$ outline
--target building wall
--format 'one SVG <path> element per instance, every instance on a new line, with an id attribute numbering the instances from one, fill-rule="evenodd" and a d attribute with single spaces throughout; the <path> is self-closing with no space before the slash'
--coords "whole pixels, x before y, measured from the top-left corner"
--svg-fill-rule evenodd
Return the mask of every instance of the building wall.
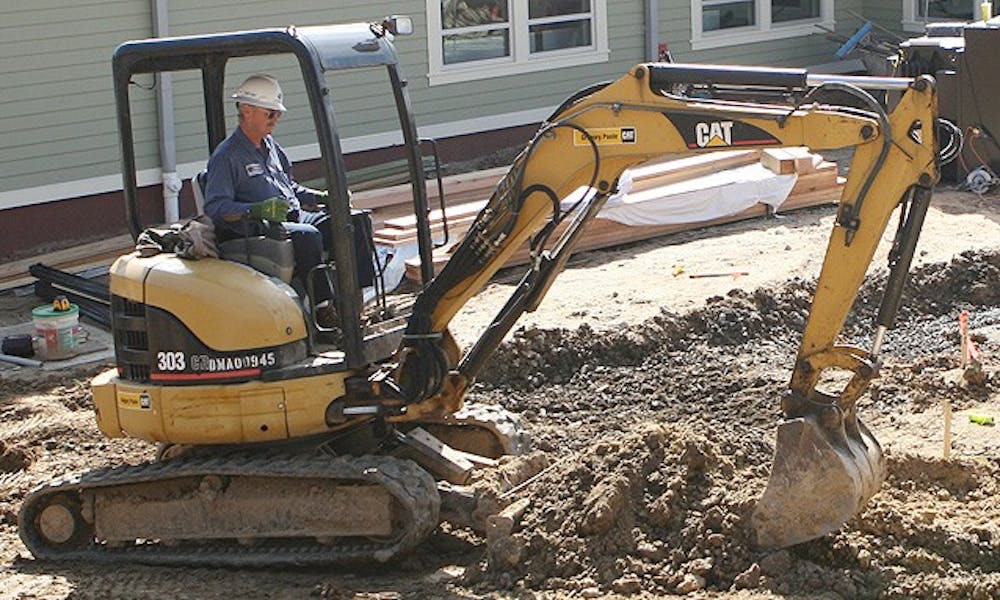
<path id="1" fill-rule="evenodd" d="M 92 195 L 110 198 L 120 190 L 119 160 L 110 66 L 112 51 L 121 41 L 152 36 L 152 0 L 37 0 L 20 8 L 6 8 L 0 26 L 0 69 L 6 84 L 0 100 L 0 130 L 6 134 L 0 155 L 0 254 L 23 253 L 28 246 L 54 242 L 70 234 L 25 226 L 24 221 L 42 219 L 46 210 L 75 215 L 88 204 L 75 199 Z M 569 95 L 590 83 L 619 78 L 635 63 L 645 61 L 645 0 L 608 0 L 608 32 L 610 56 L 608 62 L 434 86 L 428 80 L 427 14 L 425 1 L 298 0 L 282 3 L 265 0 L 170 0 L 168 18 L 172 36 L 267 27 L 367 20 L 388 14 L 411 14 L 416 34 L 396 39 L 421 135 L 442 138 L 537 122 Z M 838 45 L 819 35 L 695 51 L 691 46 L 691 0 L 660 0 L 659 41 L 667 42 L 677 61 L 792 66 L 831 62 Z M 330 80 L 341 138 L 347 153 L 398 143 L 398 127 L 386 79 L 361 73 L 337 74 Z M 283 80 L 289 111 L 280 124 L 277 135 L 297 162 L 317 156 L 315 135 L 296 65 L 290 59 L 234 60 L 227 74 L 227 88 L 235 88 L 249 72 L 268 71 Z M 208 156 L 200 82 L 193 73 L 172 74 L 178 172 L 187 179 L 203 166 Z M 140 185 L 155 186 L 161 180 L 155 81 L 151 76 L 139 76 L 131 90 Z M 861 23 L 848 10 L 872 12 L 873 0 L 836 0 L 837 29 L 847 36 Z M 124 230 L 122 210 L 111 203 L 98 218 L 107 226 L 92 230 L 96 236 Z"/>
<path id="2" fill-rule="evenodd" d="M 118 171 L 118 146 L 111 80 L 110 58 L 116 45 L 124 40 L 151 35 L 150 2 L 137 0 L 34 0 L 28 3 L 6 2 L 0 24 L 0 71 L 3 77 L 3 92 L 0 96 L 0 127 L 5 141 L 0 147 L 0 193 L 33 188 L 43 185 L 91 178 L 97 175 L 115 175 Z M 155 125 L 155 114 L 151 106 L 139 106 L 136 117 L 142 127 Z M 5 198 L 0 203 L 2 209 L 31 198 Z"/>

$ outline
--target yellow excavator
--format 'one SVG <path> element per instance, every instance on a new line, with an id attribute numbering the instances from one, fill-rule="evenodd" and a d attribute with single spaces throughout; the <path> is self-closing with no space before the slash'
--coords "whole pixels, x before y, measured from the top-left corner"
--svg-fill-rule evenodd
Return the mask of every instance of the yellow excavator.
<path id="1" fill-rule="evenodd" d="M 222 257 L 193 260 L 170 250 L 122 255 L 109 270 L 116 366 L 91 381 L 98 426 L 109 437 L 133 437 L 161 444 L 161 454 L 151 463 L 92 471 L 45 484 L 24 499 L 19 522 L 21 539 L 38 559 L 229 565 L 319 564 L 389 559 L 416 546 L 446 518 L 461 520 L 475 500 L 461 493 L 473 467 L 524 448 L 525 437 L 514 416 L 498 408 L 470 410 L 462 402 L 473 381 L 520 315 L 537 307 L 574 248 L 584 226 L 618 188 L 623 171 L 654 158 L 734 148 L 806 146 L 814 150 L 853 148 L 853 158 L 782 412 L 770 479 L 751 521 L 761 547 L 784 547 L 833 532 L 863 507 L 884 479 L 886 466 L 878 441 L 857 417 L 856 401 L 877 374 L 883 335 L 892 323 L 939 168 L 937 101 L 932 78 L 907 79 L 812 75 L 804 70 L 662 63 L 639 64 L 618 80 L 585 88 L 561 104 L 517 158 L 437 277 L 431 271 L 432 238 L 421 147 L 392 39 L 413 27 L 404 17 L 377 22 L 264 30 L 128 42 L 116 49 L 113 62 L 127 211 L 134 236 L 141 234 L 129 85 L 137 74 L 200 70 L 210 150 L 225 138 L 225 68 L 230 60 L 290 54 L 300 66 L 316 128 L 336 242 L 318 275 L 331 278 L 342 327 L 329 331 L 315 325 L 307 293 L 290 285 L 280 264 L 281 237 L 230 241 Z M 360 69 L 387 72 L 407 153 L 424 283 L 416 294 L 389 293 L 375 280 L 367 301 L 358 274 L 371 257 L 354 242 L 363 231 L 351 210 L 349 185 L 334 117 L 335 73 Z M 901 219 L 890 255 L 891 270 L 870 351 L 835 343 L 883 233 L 897 208 Z M 529 244 L 534 259 L 507 303 L 471 348 L 463 352 L 447 329 L 452 318 L 519 249 Z M 868 90 L 891 91 L 894 108 L 888 113 Z M 552 240 L 556 224 L 568 220 L 563 234 Z M 824 103 L 830 92 L 851 102 Z"/>

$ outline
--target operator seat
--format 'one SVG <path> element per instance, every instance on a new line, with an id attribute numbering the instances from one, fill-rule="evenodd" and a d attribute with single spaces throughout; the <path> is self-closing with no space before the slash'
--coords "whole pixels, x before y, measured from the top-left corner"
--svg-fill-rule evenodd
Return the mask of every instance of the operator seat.
<path id="1" fill-rule="evenodd" d="M 291 283 L 294 266 L 294 253 L 291 239 L 277 239 L 264 236 L 254 236 L 225 241 L 217 245 L 220 258 L 248 265 L 263 273 L 277 278 L 286 283 Z M 191 183 L 196 210 L 199 215 L 204 213 L 204 193 L 207 171 L 203 169 L 192 178 Z"/>

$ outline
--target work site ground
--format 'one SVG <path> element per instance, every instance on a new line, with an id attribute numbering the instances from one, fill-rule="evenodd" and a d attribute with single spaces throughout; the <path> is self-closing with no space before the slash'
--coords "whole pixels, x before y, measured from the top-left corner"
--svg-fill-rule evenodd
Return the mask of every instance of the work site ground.
<path id="1" fill-rule="evenodd" d="M 766 483 L 780 406 L 836 209 L 823 207 L 679 234 L 575 256 L 536 312 L 525 315 L 478 381 L 468 401 L 499 404 L 521 416 L 534 441 L 531 454 L 508 458 L 475 481 L 480 490 L 511 506 L 508 525 L 487 536 L 443 526 L 415 552 L 392 562 L 320 569 L 240 570 L 80 564 L 34 561 L 17 536 L 18 508 L 31 488 L 71 472 L 153 460 L 156 448 L 144 442 L 104 439 L 95 424 L 87 379 L 111 365 L 111 358 L 55 370 L 11 368 L 0 371 L 0 598 L 35 599 L 68 598 L 595 598 L 688 596 L 694 598 L 1000 598 L 1000 430 L 993 424 L 1000 415 L 1000 197 L 944 189 L 934 196 L 896 326 L 886 337 L 881 375 L 859 402 L 860 414 L 882 444 L 888 461 L 889 478 L 862 513 L 833 534 L 774 553 L 757 549 L 750 540 L 749 516 Z M 460 343 L 474 339 L 486 316 L 497 313 L 518 278 L 516 270 L 503 271 L 452 323 Z M 885 241 L 844 332 L 845 341 L 869 348 L 878 293 L 885 279 Z M 3 326 L 27 321 L 37 297 L 4 303 Z M 963 337 L 959 323 L 964 311 L 969 325 Z"/>

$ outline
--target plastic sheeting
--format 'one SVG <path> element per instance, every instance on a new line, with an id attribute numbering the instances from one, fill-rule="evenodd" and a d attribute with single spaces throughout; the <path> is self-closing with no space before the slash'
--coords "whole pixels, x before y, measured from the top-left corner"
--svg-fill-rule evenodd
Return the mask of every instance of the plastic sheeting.
<path id="1" fill-rule="evenodd" d="M 759 203 L 778 208 L 788 197 L 797 179 L 797 174 L 777 175 L 759 163 L 755 163 L 676 183 L 631 193 L 632 182 L 627 172 L 619 183 L 623 192 L 610 197 L 597 216 L 631 226 L 639 226 L 696 223 L 739 213 Z M 579 194 L 571 194 L 562 204 L 564 210 L 569 208 L 580 198 Z"/>

